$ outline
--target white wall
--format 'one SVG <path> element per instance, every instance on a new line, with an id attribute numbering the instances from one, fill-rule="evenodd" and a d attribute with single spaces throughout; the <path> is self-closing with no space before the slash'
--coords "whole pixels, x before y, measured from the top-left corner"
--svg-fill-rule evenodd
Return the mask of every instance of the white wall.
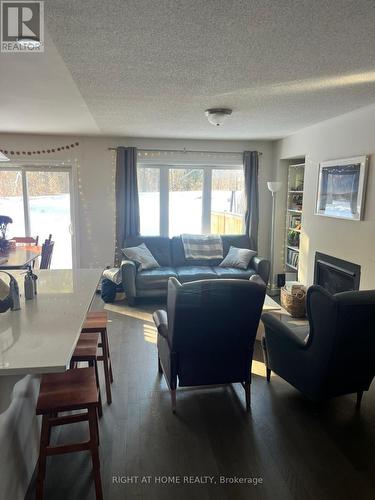
<path id="1" fill-rule="evenodd" d="M 303 212 L 303 232 L 301 237 L 300 280 L 309 286 L 313 281 L 313 268 L 315 252 L 320 251 L 361 265 L 361 289 L 375 288 L 375 174 L 374 169 L 375 141 L 375 106 L 370 106 L 315 125 L 277 142 L 275 146 L 275 159 L 278 178 L 285 181 L 286 165 L 285 159 L 302 156 L 306 156 L 305 185 Z M 370 155 L 370 162 L 366 196 L 365 217 L 363 221 L 348 221 L 314 215 L 319 163 L 320 161 L 356 156 L 363 154 Z M 285 197 L 282 193 L 278 198 L 276 247 L 275 256 L 275 272 L 283 272 L 283 248 L 285 225 Z"/>
<path id="2" fill-rule="evenodd" d="M 17 160 L 26 160 L 36 164 L 39 160 L 69 161 L 76 166 L 78 181 L 78 231 L 79 265 L 83 267 L 102 267 L 113 264 L 115 217 L 114 177 L 115 171 L 115 153 L 108 150 L 109 147 L 124 146 L 135 146 L 140 148 L 177 149 L 241 152 L 245 150 L 261 150 L 259 185 L 260 192 L 259 255 L 268 256 L 270 229 L 271 199 L 270 193 L 265 189 L 266 181 L 271 179 L 273 146 L 272 141 L 214 141 L 186 140 L 92 137 L 73 137 L 44 135 L 1 134 L 0 139 L 0 148 L 17 151 L 49 149 L 53 146 L 57 147 L 79 141 L 80 146 L 71 150 L 47 155 L 19 156 Z"/>

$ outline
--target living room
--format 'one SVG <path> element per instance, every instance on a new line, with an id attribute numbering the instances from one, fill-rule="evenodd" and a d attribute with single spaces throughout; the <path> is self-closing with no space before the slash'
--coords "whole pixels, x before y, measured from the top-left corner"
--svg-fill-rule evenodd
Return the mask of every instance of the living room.
<path id="1" fill-rule="evenodd" d="M 1 395 L 0 402 L 1 498 L 194 498 L 330 499 L 373 498 L 375 452 L 373 367 L 375 307 L 375 179 L 372 162 L 375 152 L 374 35 L 375 5 L 367 0 L 304 3 L 292 1 L 184 2 L 50 1 L 2 4 L 2 38 L 7 29 L 5 8 L 14 7 L 29 29 L 1 44 L 0 205 L 1 226 L 0 269 L 0 283 Z M 38 35 L 23 6 L 40 20 Z M 70 402 L 58 406 L 60 382 Z M 87 403 L 74 406 L 74 396 L 84 398 Z M 87 419 L 75 413 L 87 407 Z"/>

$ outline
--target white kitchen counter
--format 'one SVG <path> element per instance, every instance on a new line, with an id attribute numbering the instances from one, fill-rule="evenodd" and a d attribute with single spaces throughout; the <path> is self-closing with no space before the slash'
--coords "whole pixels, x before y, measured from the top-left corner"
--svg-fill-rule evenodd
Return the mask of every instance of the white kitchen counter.
<path id="1" fill-rule="evenodd" d="M 0 448 L 2 452 L 0 456 L 0 499 L 23 500 L 37 462 L 41 419 L 36 416 L 35 409 L 39 388 L 39 374 L 50 372 L 65 371 L 80 333 L 81 327 L 94 295 L 102 270 L 42 270 L 34 272 L 38 275 L 38 295 L 34 300 L 25 301 L 23 295 L 23 275 L 18 271 L 11 271 L 18 281 L 21 294 L 21 309 L 0 314 Z"/>
<path id="2" fill-rule="evenodd" d="M 8 311 L 0 315 L 0 376 L 35 374 L 64 371 L 68 364 L 81 330 L 82 325 L 92 300 L 102 272 L 101 270 L 85 269 L 73 270 L 45 270 L 35 271 L 38 277 L 37 283 L 38 293 L 34 300 L 24 300 L 23 293 L 23 274 L 19 271 L 10 272 L 18 281 L 21 294 L 21 309 L 17 311 Z"/>

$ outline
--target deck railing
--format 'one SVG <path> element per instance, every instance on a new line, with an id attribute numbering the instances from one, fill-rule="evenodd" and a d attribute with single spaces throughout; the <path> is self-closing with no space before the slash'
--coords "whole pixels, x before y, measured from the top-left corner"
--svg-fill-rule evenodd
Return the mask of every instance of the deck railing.
<path id="1" fill-rule="evenodd" d="M 219 212 L 211 211 L 211 232 L 214 234 L 239 234 L 243 233 L 243 217 L 242 215 L 230 212 Z"/>

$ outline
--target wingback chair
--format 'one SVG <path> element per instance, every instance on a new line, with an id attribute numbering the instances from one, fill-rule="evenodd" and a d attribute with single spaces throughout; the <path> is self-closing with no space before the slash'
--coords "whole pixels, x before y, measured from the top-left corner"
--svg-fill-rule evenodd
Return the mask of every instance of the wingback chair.
<path id="1" fill-rule="evenodd" d="M 251 367 L 254 343 L 265 296 L 265 286 L 255 281 L 230 279 L 226 280 L 211 279 L 181 284 L 176 278 L 170 278 L 168 284 L 167 311 L 159 310 L 154 313 L 154 320 L 158 330 L 157 346 L 158 348 L 159 372 L 164 374 L 171 393 L 173 413 L 176 408 L 176 396 L 177 380 L 179 386 L 219 385 L 239 382 L 243 385 L 246 395 L 246 409 L 250 411 L 250 395 Z"/>
<path id="2" fill-rule="evenodd" d="M 265 327 L 265 336 L 263 340 L 268 382 L 273 371 L 313 400 L 324 400 L 334 397 L 357 392 L 357 408 L 360 407 L 363 392 L 368 390 L 375 373 L 375 290 L 342 292 L 332 295 L 320 286 L 311 286 L 307 293 L 307 313 L 309 321 L 309 327 L 304 338 L 299 335 L 271 314 L 266 313 L 261 316 Z"/>

